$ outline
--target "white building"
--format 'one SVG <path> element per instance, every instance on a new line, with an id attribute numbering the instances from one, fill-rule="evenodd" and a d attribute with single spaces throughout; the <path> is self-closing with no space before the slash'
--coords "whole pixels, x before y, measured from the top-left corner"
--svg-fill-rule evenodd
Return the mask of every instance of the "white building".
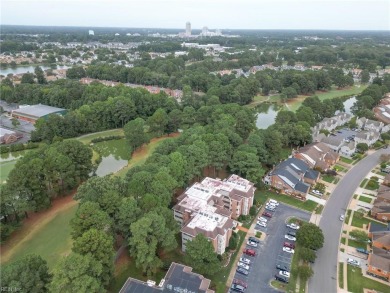
<path id="1" fill-rule="evenodd" d="M 185 35 L 187 36 L 191 36 L 191 24 L 192 23 L 188 22 L 186 24 L 186 30 Z"/>
<path id="2" fill-rule="evenodd" d="M 94 31 L 93 30 L 89 30 L 89 35 L 94 35 Z"/>

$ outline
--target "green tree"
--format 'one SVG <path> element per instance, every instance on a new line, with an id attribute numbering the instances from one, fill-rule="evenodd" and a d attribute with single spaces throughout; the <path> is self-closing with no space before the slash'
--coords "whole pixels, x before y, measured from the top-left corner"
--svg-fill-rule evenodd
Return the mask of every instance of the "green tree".
<path id="1" fill-rule="evenodd" d="M 356 239 L 356 241 L 361 242 L 366 242 L 370 239 L 369 238 L 368 234 L 364 231 L 358 230 L 359 229 L 354 229 L 349 233 L 349 237 L 350 236 Z"/>
<path id="2" fill-rule="evenodd" d="M 166 226 L 165 218 L 155 212 L 150 212 L 136 222 L 132 224 L 130 228 L 132 237 L 129 238 L 130 253 L 135 259 L 136 266 L 149 276 L 153 275 L 162 265 L 162 262 L 157 254 L 159 249 L 173 250 L 177 245 L 175 235 L 176 231 L 173 231 Z"/>
<path id="3" fill-rule="evenodd" d="M 165 110 L 160 108 L 156 110 L 156 111 L 147 121 L 148 126 L 149 124 L 149 131 L 157 134 L 157 136 L 161 136 L 166 130 L 169 120 L 168 116 L 165 111 Z"/>
<path id="4" fill-rule="evenodd" d="M 309 265 L 300 265 L 297 270 L 298 274 L 298 275 L 302 281 L 306 283 L 306 282 L 313 274 L 314 273 L 312 269 Z"/>
<path id="5" fill-rule="evenodd" d="M 364 69 L 361 73 L 361 83 L 368 83 L 370 78 L 370 76 L 369 71 L 365 69 L 365 71 Z"/>
<path id="6" fill-rule="evenodd" d="M 215 252 L 214 253 L 214 248 L 210 241 L 202 234 L 198 234 L 196 237 L 186 243 L 186 253 L 185 257 L 186 261 L 197 273 L 211 275 L 215 274 L 220 268 L 220 263 Z"/>
<path id="7" fill-rule="evenodd" d="M 235 250 L 237 248 L 238 244 L 238 237 L 236 233 L 232 233 L 232 235 L 229 241 L 229 249 L 231 250 Z"/>
<path id="8" fill-rule="evenodd" d="M 109 235 L 103 231 L 98 230 L 94 229 L 90 229 L 83 234 L 79 237 L 74 240 L 72 250 L 77 253 L 83 255 L 89 255 L 100 263 L 102 264 L 102 273 L 100 279 L 103 285 L 106 286 L 108 285 L 111 279 L 112 275 L 114 271 L 114 241 L 113 236 Z"/>
<path id="9" fill-rule="evenodd" d="M 47 262 L 37 255 L 26 255 L 20 259 L 10 264 L 3 266 L 1 274 L 1 287 L 11 289 L 11 288 L 19 290 L 21 292 L 29 292 L 34 293 L 49 292 L 48 287 L 51 281 L 52 277 L 48 269 Z"/>
<path id="10" fill-rule="evenodd" d="M 145 125 L 145 121 L 141 118 L 137 118 L 134 120 L 129 121 L 124 127 L 124 130 L 125 136 L 130 145 L 132 149 L 132 151 L 136 150 L 136 149 L 149 141 L 147 135 L 144 130 Z"/>
<path id="11" fill-rule="evenodd" d="M 311 249 L 318 249 L 322 248 L 324 241 L 324 236 L 321 229 L 317 226 L 315 224 L 309 223 L 304 223 L 297 233 L 297 242 L 298 244 Z"/>
<path id="12" fill-rule="evenodd" d="M 85 69 L 81 66 L 75 66 L 71 68 L 68 68 L 66 73 L 66 77 L 70 79 L 79 79 L 83 78 L 87 76 L 86 73 Z"/>
<path id="13" fill-rule="evenodd" d="M 364 154 L 367 150 L 368 151 L 369 148 L 367 144 L 365 143 L 358 143 L 356 146 L 357 152 Z"/>
<path id="14" fill-rule="evenodd" d="M 129 238 L 131 234 L 130 229 L 131 224 L 135 222 L 139 217 L 141 215 L 141 211 L 136 200 L 131 197 L 122 198 L 120 204 L 119 209 L 115 215 L 115 220 L 116 230 L 120 233 L 126 238 Z"/>
<path id="15" fill-rule="evenodd" d="M 101 281 L 101 276 L 103 271 L 103 267 L 101 263 L 93 258 L 90 254 L 82 255 L 75 253 L 73 253 L 61 259 L 54 270 L 54 276 L 50 286 L 51 292 L 60 292 L 69 293 L 78 292 L 83 293 L 96 292 L 96 293 L 104 291 Z"/>
<path id="16" fill-rule="evenodd" d="M 86 202 L 79 205 L 79 207 L 74 218 L 70 221 L 70 225 L 72 229 L 72 238 L 75 239 L 83 235 L 84 233 L 93 228 L 98 230 L 108 232 L 112 227 L 112 221 L 107 213 L 101 210 L 99 204 L 94 202 Z"/>
<path id="17" fill-rule="evenodd" d="M 12 125 L 16 128 L 18 128 L 20 125 L 20 121 L 18 119 L 14 118 L 11 119 Z"/>
<path id="18" fill-rule="evenodd" d="M 43 71 L 41 67 L 40 66 L 36 66 L 34 72 L 37 79 L 38 84 L 46 84 L 47 82 Z"/>
<path id="19" fill-rule="evenodd" d="M 304 261 L 313 263 L 314 262 L 316 258 L 316 254 L 312 249 L 304 247 L 301 247 L 300 251 L 299 252 L 299 258 Z"/>
<path id="20" fill-rule="evenodd" d="M 30 73 L 26 73 L 24 74 L 23 75 L 21 81 L 22 84 L 33 84 L 35 83 L 34 78 L 34 74 Z"/>

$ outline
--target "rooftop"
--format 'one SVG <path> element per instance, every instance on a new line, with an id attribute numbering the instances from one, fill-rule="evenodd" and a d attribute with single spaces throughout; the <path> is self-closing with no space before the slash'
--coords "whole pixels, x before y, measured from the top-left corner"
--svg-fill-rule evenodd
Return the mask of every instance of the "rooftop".
<path id="1" fill-rule="evenodd" d="M 31 116 L 40 118 L 41 117 L 59 112 L 65 111 L 65 109 L 50 106 L 39 104 L 35 105 L 22 107 L 18 109 L 12 111 L 12 113 L 14 113 Z"/>
<path id="2" fill-rule="evenodd" d="M 206 231 L 212 231 L 218 227 L 221 228 L 225 224 L 228 219 L 227 217 L 217 214 L 218 213 L 208 212 L 203 210 L 196 214 L 194 218 L 188 223 L 187 227 L 192 229 L 199 228 Z"/>
<path id="3" fill-rule="evenodd" d="M 0 127 L 0 137 L 3 137 L 5 135 L 15 134 L 15 133 L 14 131 L 10 130 Z"/>

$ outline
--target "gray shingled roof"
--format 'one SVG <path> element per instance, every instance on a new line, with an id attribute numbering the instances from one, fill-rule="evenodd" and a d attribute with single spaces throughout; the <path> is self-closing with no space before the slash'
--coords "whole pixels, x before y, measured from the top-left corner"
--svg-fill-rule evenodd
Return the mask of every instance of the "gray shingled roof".
<path id="1" fill-rule="evenodd" d="M 21 108 L 18 109 L 13 111 L 13 113 L 30 116 L 37 117 L 43 117 L 47 115 L 52 114 L 59 112 L 65 111 L 65 109 L 39 104 L 38 105 L 34 105 Z"/>

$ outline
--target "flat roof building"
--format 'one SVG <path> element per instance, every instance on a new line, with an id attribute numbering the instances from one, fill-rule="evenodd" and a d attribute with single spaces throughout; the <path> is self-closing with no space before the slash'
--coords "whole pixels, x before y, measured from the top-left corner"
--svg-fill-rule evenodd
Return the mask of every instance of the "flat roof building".
<path id="1" fill-rule="evenodd" d="M 170 267 L 164 278 L 163 278 L 157 287 L 153 281 L 144 282 L 133 278 L 128 278 L 119 293 L 172 293 L 176 292 L 197 293 L 214 293 L 214 291 L 209 288 L 211 281 L 203 277 L 202 275 L 192 272 L 192 268 L 184 265 L 173 262 Z"/>
<path id="2" fill-rule="evenodd" d="M 27 106 L 23 106 L 18 109 L 12 111 L 11 115 L 15 118 L 33 123 L 35 123 L 39 118 L 43 118 L 46 119 L 50 114 L 54 114 L 63 115 L 66 113 L 66 109 L 59 108 L 45 105 L 41 104 L 36 104 L 38 105 Z"/>

